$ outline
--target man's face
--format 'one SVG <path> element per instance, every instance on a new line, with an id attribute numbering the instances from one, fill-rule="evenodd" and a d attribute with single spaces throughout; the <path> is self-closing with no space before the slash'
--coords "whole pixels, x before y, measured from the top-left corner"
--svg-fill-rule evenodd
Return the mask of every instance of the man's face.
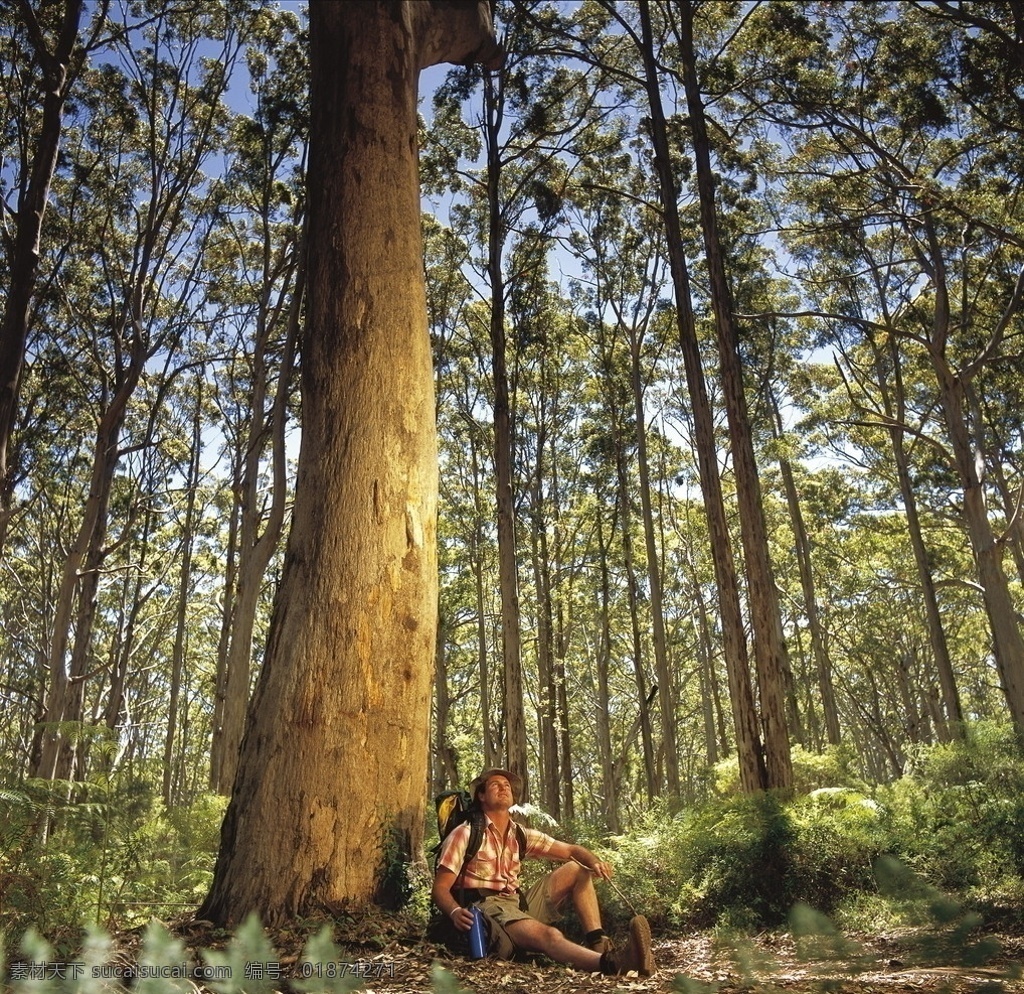
<path id="1" fill-rule="evenodd" d="M 514 799 L 510 783 L 505 776 L 496 775 L 489 778 L 482 794 L 482 805 L 485 810 L 506 809 L 512 806 Z"/>

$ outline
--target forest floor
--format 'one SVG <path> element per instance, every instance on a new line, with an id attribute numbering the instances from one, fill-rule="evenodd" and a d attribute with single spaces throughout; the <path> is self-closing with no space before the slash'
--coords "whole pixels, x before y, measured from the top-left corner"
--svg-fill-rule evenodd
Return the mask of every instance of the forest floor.
<path id="1" fill-rule="evenodd" d="M 1024 994 L 1024 935 L 1015 927 L 1013 934 L 943 935 L 907 930 L 888 934 L 819 936 L 814 947 L 785 933 L 765 933 L 728 940 L 709 932 L 681 935 L 655 929 L 654 943 L 657 971 L 649 979 L 632 975 L 609 977 L 580 973 L 540 957 L 526 962 L 472 961 L 456 957 L 425 939 L 421 922 L 403 916 L 376 914 L 335 922 L 334 935 L 341 959 L 324 967 L 326 975 L 358 977 L 367 993 L 405 994 L 409 992 L 506 992 L 510 994 L 595 994 L 635 992 L 698 994 L 804 994 L 857 992 L 861 994 L 999 994 Z M 278 958 L 283 991 L 290 990 L 286 978 L 299 976 L 307 930 L 269 934 Z M 191 952 L 226 944 L 226 933 L 211 931 L 208 922 L 178 923 L 174 930 Z M 121 953 L 129 959 L 133 950 L 122 946 Z"/>

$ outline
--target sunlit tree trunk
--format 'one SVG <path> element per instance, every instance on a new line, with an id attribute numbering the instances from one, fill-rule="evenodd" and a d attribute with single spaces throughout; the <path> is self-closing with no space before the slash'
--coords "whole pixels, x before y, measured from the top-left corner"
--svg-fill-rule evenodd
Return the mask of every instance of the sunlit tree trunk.
<path id="1" fill-rule="evenodd" d="M 386 851 L 408 860 L 422 838 L 437 611 L 436 505 L 437 477 L 434 384 L 425 300 L 417 160 L 417 80 L 419 68 L 442 60 L 465 61 L 496 56 L 487 4 L 394 2 L 317 3 L 310 6 L 312 100 L 309 187 L 309 303 L 302 353 L 303 431 L 291 531 L 264 663 L 252 704 L 210 893 L 199 916 L 220 922 L 238 922 L 254 908 L 270 926 L 305 914 L 339 911 L 345 902 L 391 901 L 382 875 Z"/>
<path id="2" fill-rule="evenodd" d="M 505 763 L 523 778 L 523 798 L 530 799 L 523 681 L 513 473 L 513 417 L 507 366 L 505 283 L 502 268 L 502 253 L 506 235 L 500 200 L 500 186 L 502 163 L 500 144 L 503 110 L 501 83 L 487 76 L 484 82 L 485 139 L 487 148 L 488 268 L 491 313 L 489 326 L 492 351 L 494 450 L 503 666 L 504 679 Z"/>
<path id="3" fill-rule="evenodd" d="M 700 205 L 701 224 L 711 286 L 711 301 L 717 331 L 719 366 L 729 429 L 748 591 L 768 784 L 772 788 L 789 788 L 793 783 L 786 709 L 789 675 L 788 655 L 782 632 L 780 605 L 769 554 L 767 532 L 738 347 L 739 343 L 719 232 L 709 140 L 697 73 L 693 34 L 693 17 L 697 4 L 691 0 L 679 3 L 681 58 Z"/>
<path id="4" fill-rule="evenodd" d="M 648 3 L 642 0 L 639 6 L 643 31 L 642 48 L 647 93 L 651 114 L 651 132 L 660 183 L 660 194 L 666 230 L 666 242 L 675 293 L 678 330 L 694 424 L 700 479 L 707 516 L 718 588 L 724 650 L 729 683 L 742 788 L 749 793 L 769 786 L 750 674 L 738 583 L 718 466 L 714 424 L 704 376 L 690 292 L 690 280 L 683 247 L 676 186 L 660 89 L 660 80 L 654 55 Z"/>

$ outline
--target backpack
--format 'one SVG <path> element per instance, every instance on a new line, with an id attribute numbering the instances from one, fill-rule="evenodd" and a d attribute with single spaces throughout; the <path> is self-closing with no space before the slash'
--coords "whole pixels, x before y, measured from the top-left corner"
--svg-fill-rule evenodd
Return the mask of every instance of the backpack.
<path id="1" fill-rule="evenodd" d="M 452 889 L 454 895 L 461 890 L 461 897 L 456 897 L 460 904 L 466 906 L 466 888 L 458 886 L 463 879 L 466 868 L 479 850 L 483 839 L 485 817 L 483 811 L 465 790 L 449 790 L 437 795 L 435 801 L 439 840 L 431 851 L 436 874 L 439 857 L 445 840 L 454 829 L 467 820 L 470 824 L 470 832 L 464 857 Z M 431 917 L 428 926 L 428 937 L 447 946 L 451 951 L 468 956 L 468 933 L 459 931 L 448 918 L 432 903 Z M 524 830 L 517 823 L 516 832 L 521 862 L 525 857 L 527 842 Z"/>

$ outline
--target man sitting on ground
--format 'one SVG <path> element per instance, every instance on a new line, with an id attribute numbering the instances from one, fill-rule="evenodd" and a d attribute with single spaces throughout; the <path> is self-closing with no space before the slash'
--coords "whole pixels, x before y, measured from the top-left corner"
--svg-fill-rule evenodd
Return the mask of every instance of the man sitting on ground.
<path id="1" fill-rule="evenodd" d="M 470 833 L 469 820 L 459 825 L 446 837 L 438 861 L 432 892 L 434 901 L 460 931 L 469 931 L 473 918 L 465 902 L 479 906 L 488 921 L 491 948 L 499 957 L 510 958 L 516 950 L 540 953 L 584 971 L 618 974 L 634 971 L 648 977 L 655 969 L 649 924 L 644 916 L 635 916 L 630 923 L 630 936 L 625 948 L 615 949 L 603 930 L 593 878 L 610 879 L 613 868 L 584 847 L 566 844 L 538 831 L 525 828 L 526 855 L 563 863 L 523 894 L 519 893 L 520 851 L 516 828 L 509 811 L 522 787 L 521 778 L 505 769 L 490 769 L 471 783 L 471 795 L 486 817 L 479 851 L 463 866 Z M 571 898 L 585 933 L 584 945 L 573 943 L 549 923 L 559 918 L 561 908 Z"/>

